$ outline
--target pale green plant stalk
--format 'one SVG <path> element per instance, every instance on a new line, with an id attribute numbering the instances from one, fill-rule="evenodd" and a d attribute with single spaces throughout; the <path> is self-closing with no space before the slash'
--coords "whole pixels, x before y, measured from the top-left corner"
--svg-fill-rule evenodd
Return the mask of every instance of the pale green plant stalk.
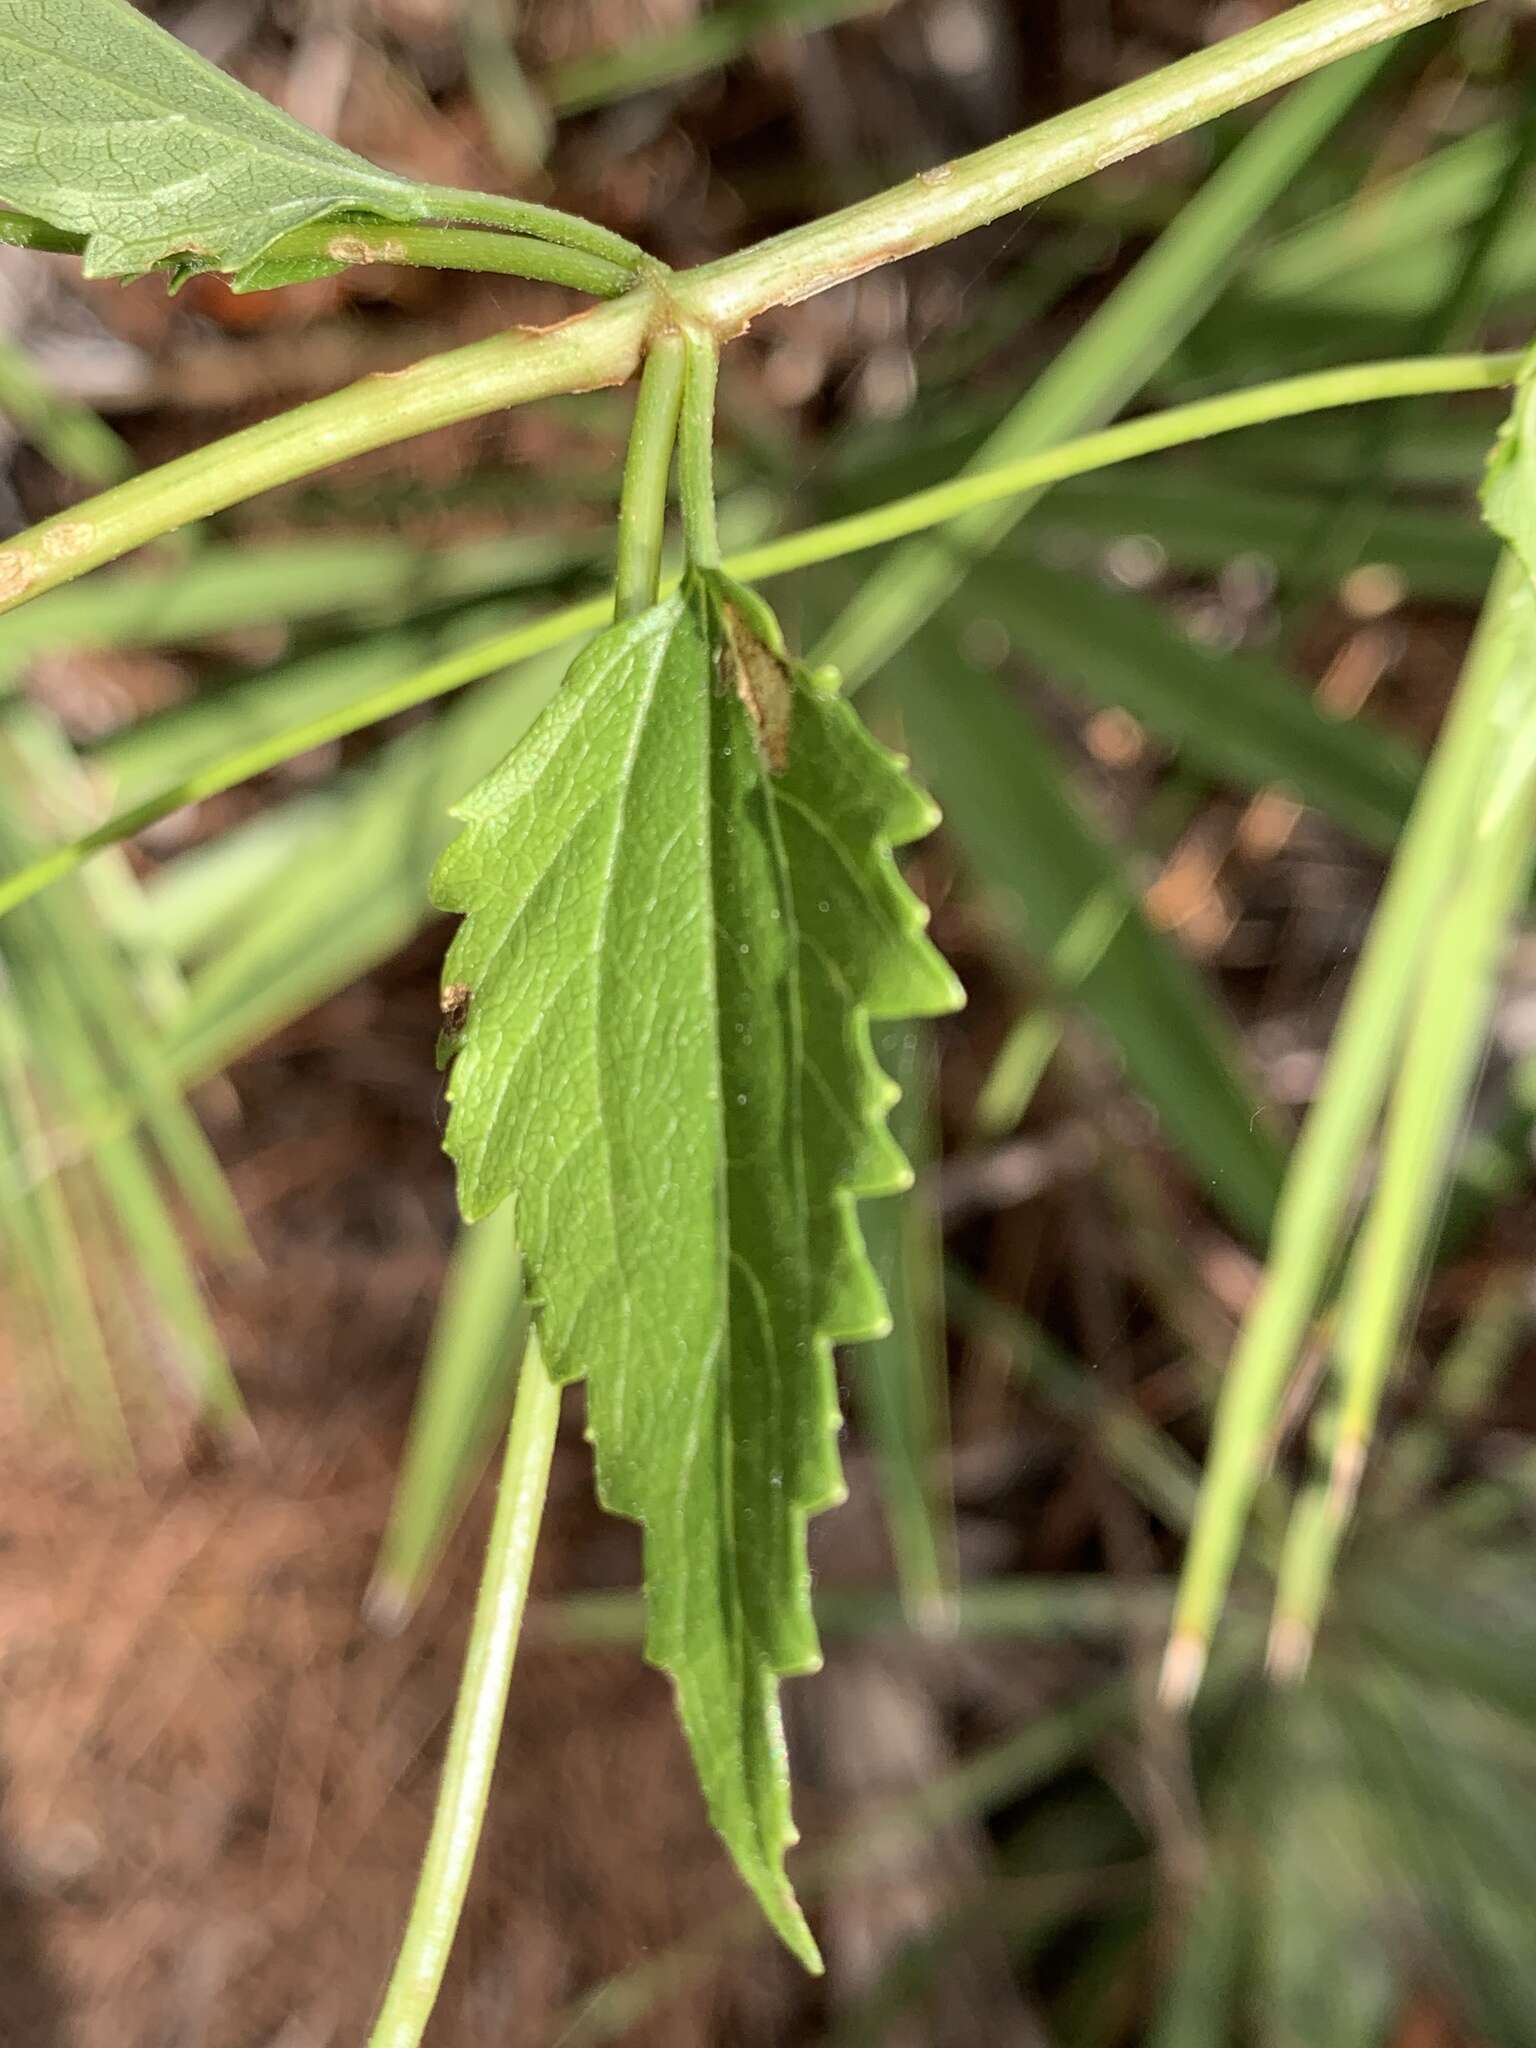
<path id="1" fill-rule="evenodd" d="M 513 332 L 359 384 L 212 444 L 42 523 L 0 550 L 0 612 L 170 531 L 339 461 L 444 425 L 531 400 L 625 381 L 636 372 L 652 333 L 682 323 L 732 339 L 767 309 L 799 302 L 875 268 L 946 241 L 1357 51 L 1478 2 L 1473 0 L 1313 0 L 1285 14 L 1024 133 L 932 170 L 890 191 L 731 257 L 675 277 L 657 269 L 621 299 L 542 332 Z M 503 201 L 491 224 L 515 225 Z"/>
<path id="2" fill-rule="evenodd" d="M 1328 1458 L 1328 1474 L 1302 1495 L 1281 1558 L 1269 1652 L 1270 1669 L 1287 1680 L 1301 1677 L 1307 1666 L 1340 1544 L 1354 1511 L 1366 1458 L 1444 1196 L 1445 1169 L 1483 1054 L 1504 939 L 1530 879 L 1533 818 L 1529 753 L 1531 614 L 1536 602 L 1524 587 L 1509 594 L 1479 646 L 1479 659 L 1498 669 L 1510 716 L 1497 704 L 1485 730 L 1482 783 L 1427 930 L 1393 1091 L 1385 1113 L 1380 1173 L 1352 1251 L 1342 1291 L 1335 1344 L 1337 1392 L 1313 1455 Z M 1512 760 L 1521 774 L 1515 788 L 1504 787 Z"/>
<path id="3" fill-rule="evenodd" d="M 485 1814 L 527 1596 L 559 1421 L 560 1391 L 544 1367 L 536 1336 L 530 1336 L 524 1355 L 502 1469 L 499 1493 L 430 1837 L 408 1926 L 383 2005 L 370 2037 L 370 2048 L 413 2048 L 420 2041 L 438 1993 L 462 1909 Z"/>
<path id="4" fill-rule="evenodd" d="M 1355 1207 L 1357 1171 L 1393 1074 L 1428 938 L 1423 912 L 1464 843 L 1487 779 L 1490 747 L 1501 743 L 1493 716 L 1504 685 L 1505 665 L 1494 656 L 1514 573 L 1506 560 L 1486 602 L 1481 626 L 1370 928 L 1329 1053 L 1324 1080 L 1295 1148 L 1276 1216 L 1265 1272 L 1228 1366 L 1163 1670 L 1163 1693 L 1173 1703 L 1186 1703 L 1199 1687 L 1211 1635 L 1235 1567 L 1245 1522 L 1264 1471 L 1273 1424 L 1286 1386 L 1336 1263 L 1341 1238 Z"/>
<path id="5" fill-rule="evenodd" d="M 606 257 L 527 236 L 412 224 L 337 223 L 332 220 L 293 230 L 271 246 L 267 260 L 342 266 L 385 264 L 514 276 L 560 284 L 605 300 L 623 295 L 635 282 L 635 266 L 623 266 Z M 86 237 L 67 233 L 25 214 L 0 211 L 0 244 L 57 253 L 81 253 Z"/>
<path id="6" fill-rule="evenodd" d="M 655 601 L 659 589 L 669 476 L 683 394 L 687 354 L 681 337 L 673 332 L 656 335 L 647 353 L 629 442 L 619 506 L 614 613 L 618 621 L 637 615 Z"/>

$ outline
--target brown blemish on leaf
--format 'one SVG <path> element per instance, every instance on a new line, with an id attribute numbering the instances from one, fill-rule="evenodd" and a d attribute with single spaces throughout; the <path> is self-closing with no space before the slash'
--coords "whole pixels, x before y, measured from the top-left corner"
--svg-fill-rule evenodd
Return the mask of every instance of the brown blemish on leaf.
<path id="1" fill-rule="evenodd" d="M 0 551 L 0 602 L 8 602 L 22 596 L 38 574 L 38 564 L 31 556 L 16 550 Z"/>
<path id="2" fill-rule="evenodd" d="M 765 644 L 731 603 L 722 601 L 719 608 L 725 639 L 722 651 L 728 673 L 727 678 L 752 720 L 761 756 L 772 774 L 782 774 L 788 766 L 793 694 L 792 674 L 784 660 Z"/>
<path id="3" fill-rule="evenodd" d="M 447 984 L 441 991 L 440 1006 L 443 1022 L 436 1046 L 436 1064 L 440 1071 L 448 1066 L 460 1047 L 468 1023 L 473 991 L 468 984 Z"/>

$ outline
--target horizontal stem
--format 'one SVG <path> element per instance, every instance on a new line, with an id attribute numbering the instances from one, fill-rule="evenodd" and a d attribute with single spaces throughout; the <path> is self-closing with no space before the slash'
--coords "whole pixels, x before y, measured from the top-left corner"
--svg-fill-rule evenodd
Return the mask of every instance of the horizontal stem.
<path id="1" fill-rule="evenodd" d="M 772 305 L 793 303 L 882 264 L 937 244 L 1301 77 L 1332 60 L 1473 4 L 1478 0 L 1312 0 L 1302 6 L 1086 105 L 837 214 L 658 285 L 650 276 L 623 299 L 540 333 L 497 337 L 394 374 L 386 403 L 372 379 L 208 446 L 32 530 L 0 551 L 0 612 L 189 522 L 361 452 L 399 442 L 419 432 L 535 398 L 625 381 L 637 369 L 662 289 L 675 317 L 731 335 Z M 569 236 L 571 216 L 444 188 L 430 194 L 444 212 L 514 228 L 536 223 L 542 240 Z M 597 229 L 582 245 L 623 265 L 636 260 L 632 245 Z"/>
<path id="2" fill-rule="evenodd" d="M 550 329 L 517 330 L 447 352 L 399 371 L 379 374 L 188 454 L 38 525 L 0 550 L 0 612 L 147 542 L 273 487 L 412 435 L 531 400 L 626 381 L 638 364 L 652 303 L 649 292 L 637 292 Z"/>
<path id="3" fill-rule="evenodd" d="M 1174 446 L 1305 413 L 1362 402 L 1494 388 L 1514 382 L 1520 355 L 1411 358 L 1328 370 L 1195 402 L 1120 424 L 994 470 L 970 474 L 878 508 L 771 541 L 729 557 L 723 566 L 734 576 L 755 582 L 838 558 L 960 517 L 980 505 Z M 121 814 L 76 841 L 54 848 L 27 867 L 0 879 L 0 917 L 89 858 L 167 816 L 310 751 L 601 627 L 610 618 L 610 603 L 599 596 L 446 657 L 409 678 L 280 734 L 270 735 Z"/>
<path id="4" fill-rule="evenodd" d="M 1328 63 L 1464 8 L 1477 0 L 1312 0 L 1273 19 L 959 160 L 927 170 L 900 186 L 688 274 L 677 285 L 678 301 L 723 336 L 738 332 L 771 306 L 794 304 L 883 264 L 937 246 L 1311 73 Z"/>
<path id="5" fill-rule="evenodd" d="M 763 579 L 894 541 L 959 518 L 979 507 L 1155 452 L 1302 415 L 1369 402 L 1510 387 L 1514 382 L 1522 356 L 1505 354 L 1409 358 L 1345 366 L 1272 382 L 1144 415 L 992 469 L 966 474 L 865 511 L 761 544 L 734 560 L 732 570 L 747 579 Z"/>

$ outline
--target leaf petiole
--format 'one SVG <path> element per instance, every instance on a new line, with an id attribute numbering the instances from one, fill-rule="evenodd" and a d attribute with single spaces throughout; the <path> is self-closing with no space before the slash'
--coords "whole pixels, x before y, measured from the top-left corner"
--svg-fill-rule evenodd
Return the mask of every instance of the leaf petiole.
<path id="1" fill-rule="evenodd" d="M 469 221 L 523 235 L 605 259 L 634 274 L 649 260 L 644 250 L 617 233 L 585 219 L 537 203 L 480 192 L 428 185 L 417 188 L 432 210 L 446 220 Z"/>
<path id="2" fill-rule="evenodd" d="M 691 330 L 683 334 L 686 362 L 678 452 L 679 489 L 689 558 L 698 568 L 714 568 L 721 562 L 714 478 L 715 399 L 719 364 L 719 348 L 711 335 Z"/>
<path id="3" fill-rule="evenodd" d="M 530 1335 L 518 1384 L 492 1526 L 427 1849 L 408 1925 L 368 2048 L 417 2048 L 433 2010 L 459 1921 L 486 1810 L 543 1511 L 558 1426 L 561 1391 L 544 1366 L 536 1334 Z"/>
<path id="4" fill-rule="evenodd" d="M 377 263 L 521 277 L 560 284 L 605 299 L 619 297 L 635 283 L 633 266 L 531 236 L 371 220 L 333 220 L 305 225 L 279 238 L 260 258 L 260 270 L 278 275 L 285 265 L 347 266 Z M 0 245 L 79 256 L 87 238 L 56 228 L 33 216 L 0 208 Z M 156 268 L 175 273 L 176 259 L 168 259 Z"/>
<path id="5" fill-rule="evenodd" d="M 659 589 L 668 481 L 683 395 L 685 372 L 685 345 L 679 333 L 668 331 L 654 335 L 647 348 L 625 464 L 618 519 L 615 618 L 623 621 L 654 604 Z"/>

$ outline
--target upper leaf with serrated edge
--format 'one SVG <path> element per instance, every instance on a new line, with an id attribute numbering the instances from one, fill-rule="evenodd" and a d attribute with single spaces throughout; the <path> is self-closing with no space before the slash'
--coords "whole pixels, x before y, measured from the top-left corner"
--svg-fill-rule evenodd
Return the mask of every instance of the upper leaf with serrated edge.
<path id="1" fill-rule="evenodd" d="M 427 218 L 431 208 L 422 191 L 306 128 L 205 61 L 123 0 L 0 0 L 0 199 L 88 239 L 83 260 L 88 276 L 133 276 L 170 257 L 189 257 L 192 266 L 240 273 L 289 229 L 342 213 L 406 222 Z"/>

